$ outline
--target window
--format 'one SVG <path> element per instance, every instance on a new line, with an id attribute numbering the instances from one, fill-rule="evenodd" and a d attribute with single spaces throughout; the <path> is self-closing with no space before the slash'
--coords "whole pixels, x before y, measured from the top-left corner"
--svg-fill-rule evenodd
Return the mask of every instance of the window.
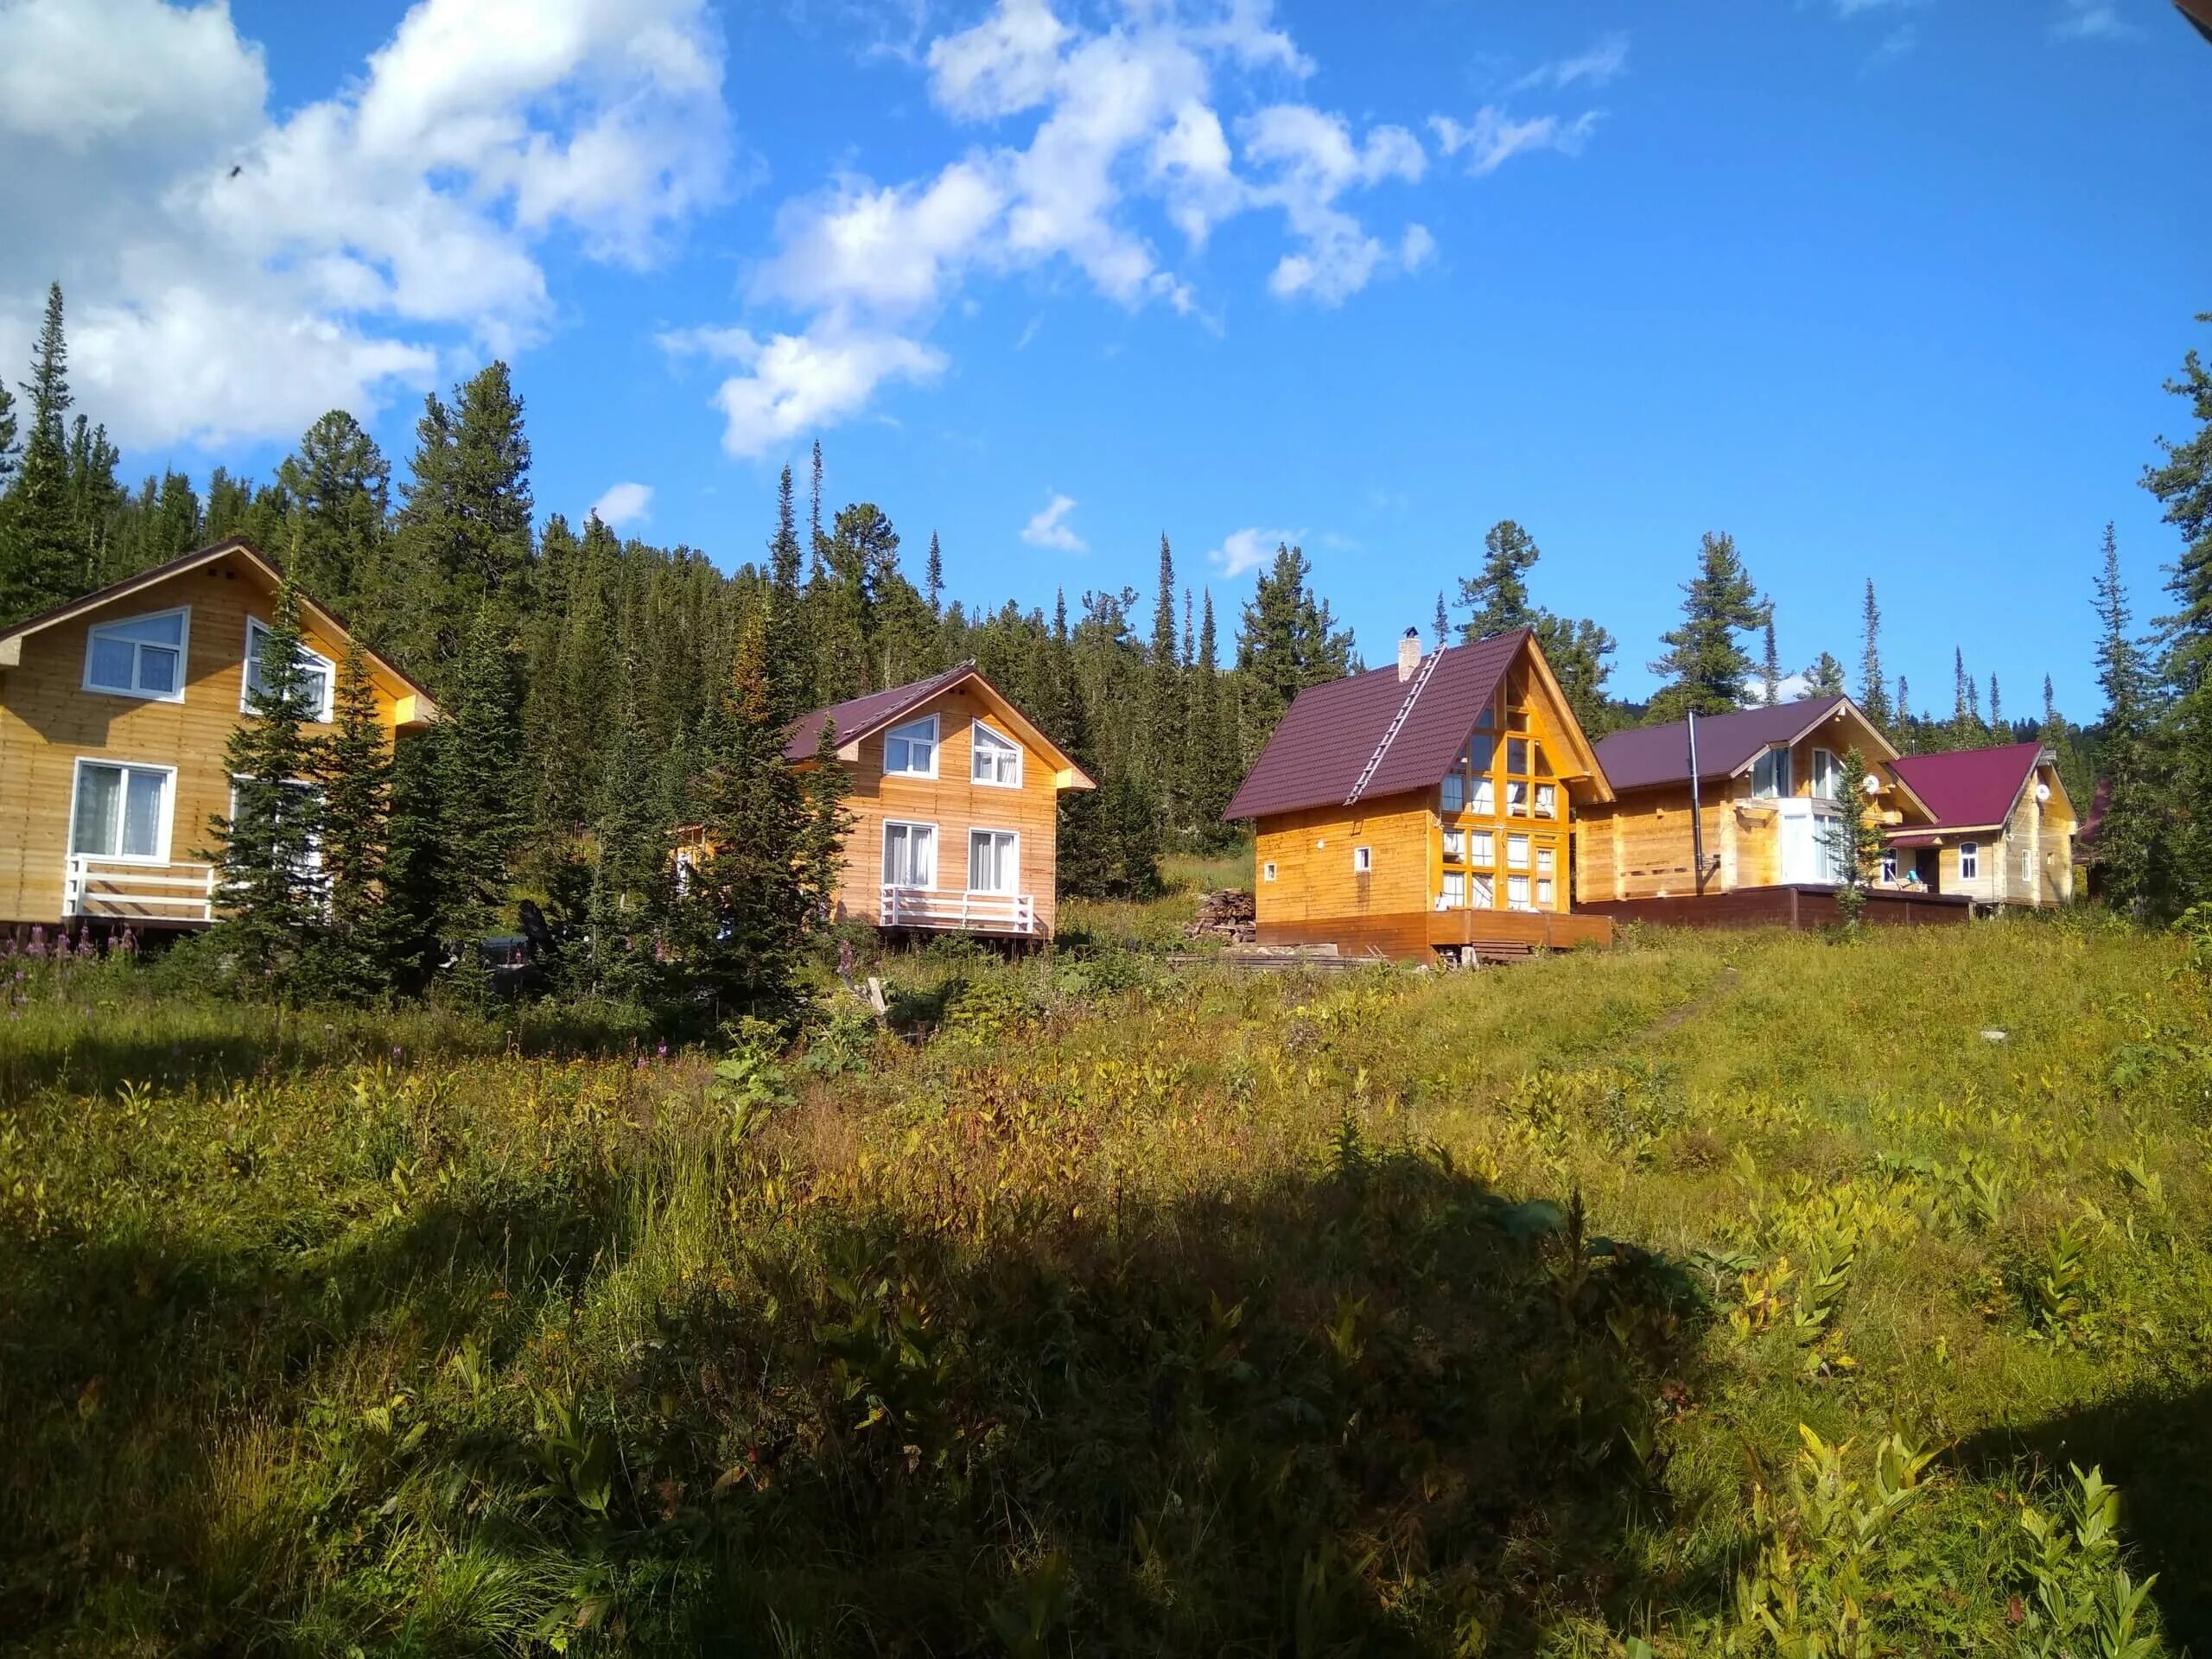
<path id="1" fill-rule="evenodd" d="M 1879 880 L 1885 883 L 1895 883 L 1898 877 L 1898 856 L 1896 848 L 1885 848 L 1880 854 L 1879 867 Z"/>
<path id="2" fill-rule="evenodd" d="M 1494 769 L 1496 738 L 1486 734 L 1479 734 L 1471 740 L 1468 752 L 1470 769 L 1478 774 L 1487 774 Z"/>
<path id="3" fill-rule="evenodd" d="M 1557 815 L 1557 785 L 1549 784 L 1540 784 L 1535 786 L 1535 817 L 1541 818 L 1555 818 Z"/>
<path id="4" fill-rule="evenodd" d="M 1773 747 L 1763 752 L 1755 763 L 1753 773 L 1753 797 L 1759 799 L 1772 799 L 1789 796 L 1792 792 L 1792 778 L 1789 750 L 1785 747 Z"/>
<path id="5" fill-rule="evenodd" d="M 1495 907 L 1495 892 L 1494 880 L 1491 876 L 1479 874 L 1470 877 L 1471 906 L 1476 908 L 1491 909 Z"/>
<path id="6" fill-rule="evenodd" d="M 1277 866 L 1275 861 L 1270 861 L 1262 863 L 1262 880 L 1271 883 L 1277 880 Z"/>
<path id="7" fill-rule="evenodd" d="M 1478 715 L 1476 724 L 1478 728 L 1489 728 L 1494 725 L 1494 709 L 1486 705 Z"/>
<path id="8" fill-rule="evenodd" d="M 1372 849 L 1368 846 L 1358 846 L 1353 849 L 1353 868 L 1356 874 L 1365 874 L 1370 873 L 1372 868 Z"/>
<path id="9" fill-rule="evenodd" d="M 1535 849 L 1535 871 L 1541 876 L 1555 874 L 1555 849 L 1551 846 L 1541 844 Z"/>
<path id="10" fill-rule="evenodd" d="M 1471 839 L 1471 861 L 1478 866 L 1490 867 L 1495 864 L 1495 835 L 1487 830 L 1472 832 Z"/>
<path id="11" fill-rule="evenodd" d="M 1494 783 L 1488 775 L 1477 777 L 1473 785 L 1472 809 L 1478 815 L 1495 815 Z"/>
<path id="12" fill-rule="evenodd" d="M 1536 882 L 1536 902 L 1539 908 L 1548 909 L 1554 906 L 1555 888 L 1554 880 L 1539 877 Z"/>
<path id="13" fill-rule="evenodd" d="M 1529 784 L 1521 780 L 1509 780 L 1506 785 L 1509 816 L 1529 817 Z"/>
<path id="14" fill-rule="evenodd" d="M 288 802 L 297 800 L 319 808 L 322 797 L 321 790 L 310 784 L 290 779 L 281 786 L 272 804 L 273 817 L 280 825 L 286 815 Z M 311 828 L 305 858 L 295 870 L 295 874 L 302 878 L 311 877 L 321 868 L 320 835 Z M 234 823 L 240 816 L 240 785 L 252 780 L 233 776 L 229 794 L 228 817 Z M 679 879 L 683 874 L 679 866 Z"/>
<path id="15" fill-rule="evenodd" d="M 88 631 L 84 690 L 181 702 L 189 610 L 181 609 L 94 626 Z"/>
<path id="16" fill-rule="evenodd" d="M 1450 909 L 1465 907 L 1467 876 L 1461 871 L 1446 872 L 1442 879 L 1440 908 Z"/>
<path id="17" fill-rule="evenodd" d="M 2037 873 L 2034 855 L 2031 849 L 2024 848 L 2021 852 L 2020 863 L 2021 867 L 2020 878 L 2024 884 L 2033 885 L 2037 878 Z"/>
<path id="18" fill-rule="evenodd" d="M 81 760 L 77 763 L 70 850 L 73 855 L 163 862 L 167 861 L 173 769 Z"/>
<path id="19" fill-rule="evenodd" d="M 1529 836 L 1516 834 L 1507 836 L 1507 868 L 1513 870 L 1525 870 L 1529 868 L 1530 843 Z"/>
<path id="20" fill-rule="evenodd" d="M 883 884 L 891 887 L 927 888 L 936 886 L 935 847 L 936 830 L 933 825 L 887 822 L 884 830 Z"/>
<path id="21" fill-rule="evenodd" d="M 1014 831 L 976 830 L 969 833 L 969 888 L 971 892 L 1011 894 L 1018 891 L 1018 837 Z"/>
<path id="22" fill-rule="evenodd" d="M 1512 875 L 1508 877 L 1508 909 L 1523 912 L 1531 909 L 1529 878 L 1524 875 Z"/>
<path id="23" fill-rule="evenodd" d="M 1464 830 L 1447 829 L 1442 834 L 1442 855 L 1446 860 L 1454 862 L 1465 862 L 1466 856 L 1467 835 Z"/>
<path id="24" fill-rule="evenodd" d="M 329 659 L 302 647 L 298 658 L 302 691 L 310 720 L 326 722 L 330 719 L 334 668 Z M 245 662 L 240 709 L 251 712 L 254 697 L 263 690 L 262 658 L 264 645 L 270 630 L 258 620 L 248 619 Z"/>
<path id="25" fill-rule="evenodd" d="M 978 721 L 972 726 L 971 781 L 1002 787 L 1019 787 L 1022 781 L 1022 752 L 1020 746 Z"/>
<path id="26" fill-rule="evenodd" d="M 938 719 L 933 715 L 891 728 L 886 736 L 884 770 L 887 774 L 931 778 L 937 777 Z"/>
<path id="27" fill-rule="evenodd" d="M 1529 757 L 1530 743 L 1526 738 L 1515 737 L 1507 740 L 1507 770 L 1509 773 L 1525 776 L 1530 772 Z"/>
<path id="28" fill-rule="evenodd" d="M 1980 849 L 1977 842 L 1969 841 L 1961 842 L 1959 849 L 1959 874 L 1962 880 L 1978 880 Z"/>
<path id="29" fill-rule="evenodd" d="M 1811 753 L 1811 793 L 1815 799 L 1836 800 L 1840 785 L 1841 770 L 1839 757 L 1833 752 L 1824 748 L 1815 748 Z"/>
<path id="30" fill-rule="evenodd" d="M 1465 782 L 1464 775 L 1455 769 L 1446 773 L 1442 781 L 1440 801 L 1441 810 L 1446 813 L 1458 813 L 1464 809 L 1465 795 Z"/>

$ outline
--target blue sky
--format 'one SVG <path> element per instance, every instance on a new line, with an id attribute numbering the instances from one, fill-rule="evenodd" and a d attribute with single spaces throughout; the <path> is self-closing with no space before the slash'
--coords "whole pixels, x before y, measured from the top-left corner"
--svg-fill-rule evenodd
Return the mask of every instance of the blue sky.
<path id="1" fill-rule="evenodd" d="M 626 531 L 741 561 L 766 535 L 775 468 L 823 438 L 832 500 L 876 499 L 918 551 L 938 531 L 956 595 L 1049 605 L 1053 589 L 1150 584 L 1160 532 L 1229 618 L 1251 587 L 1246 555 L 1294 535 L 1371 660 L 1475 563 L 1488 524 L 1514 516 L 1542 543 L 1538 601 L 1603 620 L 1622 640 L 1616 689 L 1640 695 L 1702 530 L 1730 530 L 1775 601 L 1788 664 L 1827 648 L 1855 665 L 1860 584 L 1876 578 L 1889 668 L 1942 713 L 1955 643 L 2027 714 L 2048 670 L 2070 713 L 2094 713 L 2087 583 L 2102 523 L 2114 518 L 2143 610 L 2174 543 L 2134 479 L 2185 411 L 2158 390 L 2212 309 L 2212 54 L 2160 0 L 1814 0 L 1665 6 L 1422 0 L 1370 8 L 1226 0 L 713 6 L 705 0 L 559 0 L 182 9 L 151 0 L 0 0 L 0 350 L 18 361 L 47 276 L 69 288 L 81 404 L 124 438 L 128 467 L 269 469 L 315 410 L 345 403 L 402 459 L 422 393 L 503 351 L 529 403 L 541 509 L 620 511 Z"/>

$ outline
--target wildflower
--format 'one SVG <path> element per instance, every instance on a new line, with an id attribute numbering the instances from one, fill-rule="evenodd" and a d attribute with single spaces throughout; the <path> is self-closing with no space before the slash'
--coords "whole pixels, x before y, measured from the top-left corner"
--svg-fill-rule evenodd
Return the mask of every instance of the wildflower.
<path id="1" fill-rule="evenodd" d="M 669 1056 L 669 1046 L 664 1039 L 658 1043 L 657 1049 L 657 1057 L 664 1059 Z"/>

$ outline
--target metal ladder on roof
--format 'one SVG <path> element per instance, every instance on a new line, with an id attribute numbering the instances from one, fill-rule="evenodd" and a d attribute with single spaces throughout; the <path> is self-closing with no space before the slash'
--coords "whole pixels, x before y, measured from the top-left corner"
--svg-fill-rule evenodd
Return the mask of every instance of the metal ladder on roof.
<path id="1" fill-rule="evenodd" d="M 1418 697 L 1445 653 L 1441 647 L 1427 655 L 1414 679 L 1410 690 L 1344 803 L 1347 806 L 1357 804 L 1382 763 L 1388 750 L 1408 717 Z"/>

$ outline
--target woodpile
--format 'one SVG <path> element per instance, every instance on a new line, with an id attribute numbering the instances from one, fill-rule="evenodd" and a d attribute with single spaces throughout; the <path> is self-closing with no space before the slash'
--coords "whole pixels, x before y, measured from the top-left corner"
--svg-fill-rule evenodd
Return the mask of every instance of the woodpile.
<path id="1" fill-rule="evenodd" d="M 1251 893 L 1239 890 L 1220 890 L 1204 893 L 1199 900 L 1196 919 L 1185 927 L 1185 936 L 1193 938 L 1216 938 L 1236 944 L 1251 944 L 1256 938 L 1255 899 Z"/>

